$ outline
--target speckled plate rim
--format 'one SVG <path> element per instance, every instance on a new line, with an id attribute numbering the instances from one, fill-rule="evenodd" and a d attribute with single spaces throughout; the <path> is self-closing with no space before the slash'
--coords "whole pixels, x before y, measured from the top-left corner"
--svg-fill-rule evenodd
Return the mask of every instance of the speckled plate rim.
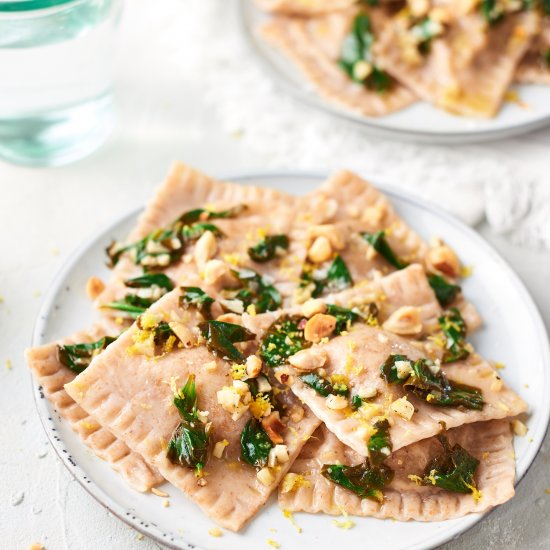
<path id="1" fill-rule="evenodd" d="M 176 540 L 154 524 L 148 524 L 131 511 L 120 505 L 89 479 L 84 471 L 71 457 L 57 433 L 48 402 L 43 395 L 41 386 L 30 376 L 36 409 L 46 435 L 56 454 L 76 481 L 100 504 L 114 515 L 137 531 L 170 548 L 190 550 L 200 550 L 198 546 L 191 544 L 180 537 Z M 399 199 L 439 217 L 476 241 L 478 246 L 502 266 L 528 309 L 540 344 L 540 353 L 546 365 L 550 365 L 550 343 L 542 317 L 532 297 L 521 279 L 507 262 L 480 234 L 451 215 L 442 211 L 435 205 L 393 186 L 377 182 L 376 186 L 391 199 Z M 72 252 L 55 276 L 45 295 L 33 328 L 31 346 L 38 346 L 45 343 L 42 336 L 47 322 L 47 318 L 54 305 L 54 300 L 66 277 L 82 258 L 86 250 L 121 223 L 137 218 L 143 207 L 137 207 L 97 230 Z M 530 432 L 533 440 L 523 458 L 524 467 L 518 471 L 515 486 L 519 483 L 528 471 L 540 449 L 550 423 L 550 392 L 545 392 L 546 398 L 541 405 L 537 423 Z M 244 183 L 271 180 L 309 179 L 320 182 L 327 178 L 325 174 L 310 172 L 275 171 L 271 172 L 247 172 L 218 179 Z M 407 550 L 429 550 L 458 537 L 490 514 L 494 509 L 482 514 L 471 514 L 462 518 L 459 525 L 446 531 L 436 534 L 421 545 L 407 546 Z"/>
<path id="2" fill-rule="evenodd" d="M 384 117 L 368 117 L 357 114 L 324 100 L 313 91 L 309 91 L 304 87 L 297 86 L 289 80 L 288 75 L 263 51 L 269 48 L 267 44 L 263 44 L 255 34 L 249 19 L 249 10 L 258 8 L 250 7 L 253 0 L 239 0 L 238 13 L 238 19 L 242 33 L 259 62 L 274 77 L 275 85 L 286 93 L 307 106 L 321 112 L 341 119 L 373 135 L 403 141 L 430 144 L 470 144 L 501 140 L 521 135 L 538 130 L 550 125 L 550 113 L 531 121 L 511 125 L 507 127 L 496 129 L 482 129 L 447 132 L 443 131 L 432 132 L 419 129 L 411 130 L 390 128 L 383 121 Z"/>

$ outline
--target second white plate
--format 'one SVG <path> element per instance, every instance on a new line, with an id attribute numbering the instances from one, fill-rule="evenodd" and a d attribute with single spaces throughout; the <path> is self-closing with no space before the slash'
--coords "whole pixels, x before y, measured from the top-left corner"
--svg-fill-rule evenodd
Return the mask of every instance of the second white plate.
<path id="1" fill-rule="evenodd" d="M 154 495 L 136 493 L 104 462 L 93 455 L 42 395 L 40 387 L 33 385 L 39 415 L 52 445 L 75 479 L 106 508 L 136 529 L 166 545 L 178 548 L 228 549 L 255 550 L 266 547 L 269 538 L 280 544 L 282 550 L 300 547 L 321 550 L 332 550 L 336 547 L 363 548 L 367 539 L 369 546 L 381 550 L 427 549 L 437 546 L 474 525 L 483 516 L 473 515 L 450 521 L 429 523 L 384 521 L 371 518 L 353 518 L 357 526 L 349 530 L 338 529 L 328 515 L 295 514 L 296 523 L 303 529 L 301 535 L 284 516 L 273 499 L 242 533 L 224 532 L 223 538 L 214 538 L 207 533 L 214 525 L 194 504 L 172 486 L 163 487 L 171 495 L 169 508 L 162 508 L 162 499 Z M 484 327 L 472 336 L 473 344 L 484 357 L 506 363 L 503 377 L 530 405 L 529 436 L 515 440 L 518 480 L 524 475 L 538 451 L 547 428 L 550 411 L 550 353 L 546 332 L 539 314 L 523 284 L 506 263 L 477 233 L 435 207 L 426 204 L 402 192 L 380 185 L 407 223 L 426 239 L 434 235 L 443 237 L 457 252 L 463 261 L 474 268 L 473 275 L 463 285 L 465 294 L 478 308 L 485 321 Z M 69 260 L 54 281 L 44 300 L 34 331 L 33 345 L 40 345 L 89 326 L 94 314 L 83 290 L 90 274 L 109 278 L 105 263 L 104 248 L 114 238 L 123 238 L 133 225 L 139 212 L 133 212 L 122 217 L 84 243 Z M 284 174 L 236 177 L 231 180 L 270 187 L 293 193 L 310 191 L 324 179 L 320 175 Z"/>
<path id="2" fill-rule="evenodd" d="M 396 139 L 425 143 L 452 144 L 482 142 L 510 137 L 538 129 L 550 124 L 550 86 L 534 85 L 514 86 L 522 103 L 506 102 L 497 116 L 491 119 L 478 119 L 455 116 L 424 102 L 420 101 L 401 111 L 382 117 L 368 117 L 357 114 L 322 99 L 312 88 L 298 69 L 284 56 L 258 36 L 258 28 L 268 16 L 256 7 L 253 0 L 240 0 L 240 16 L 242 29 L 259 58 L 279 86 L 299 100 L 313 107 L 358 125 L 373 134 Z"/>

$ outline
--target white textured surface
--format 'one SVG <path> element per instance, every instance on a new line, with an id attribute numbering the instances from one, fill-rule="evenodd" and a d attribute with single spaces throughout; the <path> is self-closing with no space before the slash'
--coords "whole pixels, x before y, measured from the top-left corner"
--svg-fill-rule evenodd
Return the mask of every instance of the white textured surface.
<path id="1" fill-rule="evenodd" d="M 453 208 L 459 205 L 464 213 L 487 211 L 492 226 L 522 242 L 520 246 L 482 226 L 480 231 L 501 251 L 528 285 L 550 327 L 550 253 L 527 248 L 524 244 L 549 244 L 550 162 L 550 129 L 503 142 L 449 149 L 388 142 L 370 138 L 356 129 L 295 105 L 289 99 L 273 94 L 272 87 L 246 54 L 239 55 L 239 45 L 223 47 L 233 39 L 230 0 L 166 0 L 162 3 L 131 0 L 123 21 L 117 87 L 120 104 L 120 125 L 108 144 L 93 156 L 67 168 L 31 170 L 0 164 L 0 294 L 5 300 L 0 305 L 0 513 L 0 549 L 20 549 L 40 540 L 48 550 L 151 549 L 159 545 L 136 537 L 136 533 L 108 513 L 75 483 L 48 447 L 32 402 L 29 377 L 21 354 L 29 342 L 40 296 L 68 253 L 88 235 L 125 210 L 145 202 L 173 159 L 180 158 L 214 174 L 281 168 L 322 171 L 346 166 L 398 185 L 406 186 Z M 547 440 L 541 454 L 519 487 L 516 497 L 446 549 L 472 548 L 547 549 L 550 539 L 550 496 L 543 491 L 550 488 L 550 444 Z M 7 359 L 14 363 L 11 371 L 6 368 Z"/>

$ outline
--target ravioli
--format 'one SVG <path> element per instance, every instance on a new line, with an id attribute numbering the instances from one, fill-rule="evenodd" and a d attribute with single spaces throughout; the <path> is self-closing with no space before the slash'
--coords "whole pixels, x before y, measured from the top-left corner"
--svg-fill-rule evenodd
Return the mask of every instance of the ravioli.
<path id="1" fill-rule="evenodd" d="M 250 418 L 249 412 L 234 421 L 218 402 L 215 394 L 225 386 L 231 385 L 231 362 L 215 357 L 203 345 L 177 348 L 159 357 L 149 357 L 132 351 L 138 329 L 134 324 L 102 353 L 96 357 L 90 366 L 73 381 L 65 386 L 69 395 L 105 427 L 112 432 L 172 484 L 181 490 L 211 518 L 227 529 L 239 530 L 255 515 L 275 489 L 304 444 L 320 422 L 307 409 L 299 422 L 289 421 L 283 442 L 288 448 L 289 460 L 273 473 L 273 482 L 267 486 L 258 480 L 256 469 L 240 461 L 241 452 L 240 437 L 246 423 Z M 171 384 L 183 385 L 190 374 L 196 376 L 199 409 L 208 411 L 214 440 L 228 442 L 222 459 L 211 457 L 205 467 L 205 485 L 199 485 L 193 470 L 172 463 L 167 456 L 167 445 L 180 419 L 176 408 L 172 405 L 173 391 Z M 149 310 L 150 315 L 160 314 L 166 320 L 181 319 L 185 326 L 193 326 L 193 319 L 177 305 L 181 292 L 175 290 L 158 301 Z M 207 370 L 205 365 L 215 362 L 215 369 Z"/>
<path id="2" fill-rule="evenodd" d="M 262 27 L 261 34 L 270 43 L 278 48 L 301 70 L 318 93 L 326 99 L 365 116 L 383 116 L 407 107 L 416 100 L 415 95 L 406 88 L 397 83 L 392 83 L 388 90 L 378 91 L 352 81 L 337 63 L 344 40 L 350 29 L 357 11 L 353 9 L 307 19 L 278 16 L 274 17 Z M 377 18 L 384 17 L 381 11 Z"/>
<path id="3" fill-rule="evenodd" d="M 351 414 L 349 408 L 335 410 L 330 408 L 326 398 L 304 383 L 299 376 L 294 376 L 290 388 L 340 440 L 362 456 L 368 456 L 367 442 L 372 432 L 372 425 L 376 418 L 389 416 L 392 423 L 390 432 L 394 451 L 438 433 L 442 420 L 449 429 L 469 423 L 515 416 L 527 410 L 527 404 L 504 384 L 491 365 L 474 353 L 465 360 L 442 365 L 442 369 L 450 381 L 479 389 L 482 393 L 484 404 L 481 410 L 470 410 L 459 407 L 430 405 L 399 385 L 389 385 L 382 379 L 380 367 L 391 354 L 403 355 L 414 361 L 427 357 L 426 350 L 386 331 L 364 325 L 357 325 L 348 335 L 339 336 L 320 346 L 327 355 L 327 361 L 323 367 L 328 377 L 338 375 L 346 377 L 351 388 L 367 388 L 375 392 L 375 396 L 363 407 Z M 392 408 L 394 402 L 405 397 L 415 410 L 410 419 L 405 418 Z"/>
<path id="4" fill-rule="evenodd" d="M 549 56 L 550 46 L 550 16 L 546 15 L 542 20 L 540 33 L 536 37 L 520 63 L 517 70 L 515 80 L 520 83 L 527 84 L 550 84 L 550 60 Z"/>
<path id="5" fill-rule="evenodd" d="M 487 45 L 479 50 L 469 61 L 458 66 L 455 57 L 455 48 L 459 51 L 462 43 L 470 40 L 470 27 L 482 29 L 482 14 L 471 14 L 464 17 L 472 22 L 470 26 L 462 23 L 443 36 L 432 39 L 429 52 L 416 61 L 408 60 L 404 38 L 408 32 L 408 15 L 398 16 L 383 31 L 375 46 L 375 54 L 381 66 L 397 78 L 422 98 L 455 114 L 476 117 L 492 117 L 497 113 L 509 85 L 513 79 L 517 65 L 527 50 L 538 26 L 539 18 L 536 12 L 526 12 L 506 16 L 502 21 L 487 30 Z"/>
<path id="6" fill-rule="evenodd" d="M 267 11 L 284 14 L 303 15 L 310 15 L 324 13 L 350 7 L 355 3 L 355 0 L 255 0 L 258 5 Z"/>
<path id="7" fill-rule="evenodd" d="M 411 481 L 408 475 L 422 475 L 428 461 L 440 452 L 441 447 L 435 438 L 426 439 L 403 448 L 392 454 L 387 463 L 395 472 L 394 480 L 384 489 L 384 498 L 381 503 L 365 498 L 360 498 L 350 491 L 331 482 L 320 474 L 322 464 L 335 463 L 354 465 L 362 462 L 363 458 L 341 442 L 324 426 L 319 427 L 291 468 L 291 472 L 303 476 L 300 483 L 296 487 L 286 491 L 284 482 L 279 489 L 279 506 L 285 510 L 292 512 L 325 513 L 335 515 L 341 514 L 392 519 L 402 521 L 441 521 L 461 517 L 470 513 L 481 513 L 507 501 L 514 495 L 515 464 L 509 421 L 504 420 L 494 420 L 486 422 L 469 424 L 447 431 L 451 444 L 458 443 L 481 462 L 475 475 L 480 498 L 476 499 L 470 494 L 453 493 L 435 486 L 420 486 Z"/>
<path id="8" fill-rule="evenodd" d="M 120 331 L 120 326 L 105 321 L 95 325 L 92 329 L 78 333 L 69 338 L 56 342 L 27 350 L 25 354 L 27 363 L 46 398 L 51 401 L 58 413 L 67 420 L 72 428 L 98 457 L 109 463 L 116 471 L 120 472 L 126 481 L 136 490 L 144 492 L 164 481 L 161 475 L 153 468 L 149 466 L 138 453 L 133 452 L 110 432 L 101 426 L 95 418 L 87 414 L 65 391 L 64 385 L 74 380 L 77 375 L 60 361 L 59 356 L 58 345 L 93 342 L 109 335 L 117 335 Z"/>
<path id="9" fill-rule="evenodd" d="M 239 213 L 227 218 L 204 218 L 204 222 L 214 226 L 222 233 L 216 239 L 208 254 L 197 252 L 198 241 L 192 240 L 186 248 L 183 255 L 167 266 L 156 265 L 148 269 L 164 273 L 176 284 L 190 276 L 210 270 L 212 278 L 216 277 L 220 288 L 228 283 L 230 269 L 252 269 L 262 275 L 270 275 L 283 294 L 290 292 L 299 274 L 299 263 L 289 262 L 287 258 L 293 256 L 296 239 L 290 238 L 290 247 L 287 254 L 265 263 L 252 262 L 247 249 L 256 245 L 267 236 L 281 234 L 291 238 L 290 232 L 293 225 L 299 230 L 299 224 L 294 223 L 301 200 L 267 188 L 219 182 L 181 163 L 176 163 L 138 221 L 137 226 L 120 246 L 134 243 L 156 231 L 160 232 L 182 215 L 196 209 L 205 209 L 207 213 L 237 209 Z M 144 267 L 135 263 L 130 254 L 122 253 L 113 271 L 113 278 L 96 301 L 99 308 L 122 298 L 129 292 L 123 281 L 142 275 Z M 104 313 L 118 314 L 107 309 L 103 309 Z M 215 264 L 206 265 L 211 260 L 215 260 Z"/>

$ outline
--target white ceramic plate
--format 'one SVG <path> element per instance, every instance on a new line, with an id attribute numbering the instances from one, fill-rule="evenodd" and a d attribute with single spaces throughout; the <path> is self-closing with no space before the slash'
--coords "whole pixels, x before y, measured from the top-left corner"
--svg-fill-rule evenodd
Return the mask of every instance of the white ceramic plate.
<path id="1" fill-rule="evenodd" d="M 432 523 L 383 521 L 369 518 L 355 518 L 356 526 L 348 531 L 335 527 L 330 516 L 295 514 L 296 523 L 304 530 L 300 535 L 283 515 L 273 499 L 241 534 L 226 532 L 222 538 L 212 538 L 207 531 L 214 526 L 197 507 L 171 486 L 165 487 L 171 496 L 169 508 L 162 508 L 160 497 L 133 492 L 107 464 L 94 456 L 58 415 L 35 384 L 34 391 L 39 414 L 50 441 L 65 465 L 86 490 L 113 513 L 138 530 L 162 543 L 178 548 L 187 548 L 256 550 L 266 547 L 267 538 L 274 539 L 285 549 L 300 547 L 333 550 L 336 546 L 363 547 L 367 536 L 370 547 L 380 549 L 424 549 L 434 547 L 466 530 L 482 518 L 478 514 L 451 521 Z M 505 362 L 503 377 L 530 405 L 529 437 L 516 438 L 518 480 L 524 475 L 536 455 L 546 430 L 550 412 L 550 351 L 542 320 L 525 287 L 503 259 L 475 232 L 437 208 L 385 186 L 379 187 L 389 195 L 401 216 L 425 238 L 435 235 L 444 237 L 466 264 L 474 266 L 474 273 L 463 285 L 465 294 L 479 309 L 487 324 L 472 337 L 473 344 L 486 358 Z M 104 247 L 114 238 L 124 238 L 140 213 L 133 211 L 93 236 L 76 251 L 57 276 L 46 296 L 35 327 L 33 345 L 38 345 L 88 327 L 94 315 L 84 291 L 86 280 L 93 274 L 107 278 L 109 274 L 104 266 Z M 288 192 L 307 192 L 323 181 L 322 176 L 281 174 L 237 177 L 229 179 L 276 188 Z"/>
<path id="2" fill-rule="evenodd" d="M 384 117 L 368 117 L 357 114 L 322 99 L 315 91 L 291 61 L 264 41 L 257 33 L 258 28 L 269 16 L 257 8 L 252 0 L 240 0 L 240 16 L 242 29 L 260 59 L 281 88 L 298 99 L 314 107 L 359 125 L 373 134 L 410 141 L 443 144 L 480 142 L 510 137 L 540 128 L 550 123 L 550 86 L 534 85 L 523 85 L 514 87 L 525 106 L 521 106 L 516 103 L 506 102 L 500 112 L 495 118 L 487 120 L 455 116 L 424 102 L 420 101 L 405 109 Z"/>

